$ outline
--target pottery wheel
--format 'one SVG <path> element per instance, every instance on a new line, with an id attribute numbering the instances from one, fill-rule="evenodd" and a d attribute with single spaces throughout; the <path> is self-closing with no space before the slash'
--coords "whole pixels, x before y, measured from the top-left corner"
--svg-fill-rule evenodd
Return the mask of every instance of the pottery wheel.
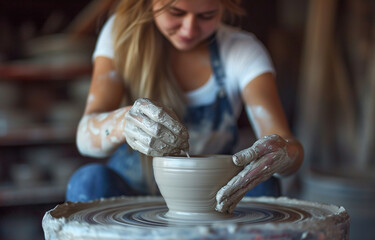
<path id="1" fill-rule="evenodd" d="M 232 215 L 224 219 L 210 221 L 173 219 L 166 217 L 168 209 L 162 197 L 123 197 L 85 203 L 66 203 L 59 205 L 45 214 L 43 221 L 43 227 L 46 239 L 104 239 L 108 238 L 115 239 L 195 239 L 199 238 L 212 239 L 254 239 L 258 237 L 277 239 L 315 239 L 322 236 L 331 239 L 346 239 L 348 235 L 349 223 L 349 217 L 344 209 L 337 206 L 285 198 L 271 198 L 267 197 L 253 198 L 245 198 L 240 202 Z"/>

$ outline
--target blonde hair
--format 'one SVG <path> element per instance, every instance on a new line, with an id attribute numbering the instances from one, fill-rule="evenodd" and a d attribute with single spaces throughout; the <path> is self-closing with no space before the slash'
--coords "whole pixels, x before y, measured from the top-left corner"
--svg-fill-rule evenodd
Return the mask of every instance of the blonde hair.
<path id="1" fill-rule="evenodd" d="M 128 97 L 128 105 L 138 98 L 144 97 L 152 99 L 172 108 L 181 117 L 184 104 L 183 93 L 173 77 L 172 70 L 169 64 L 165 64 L 169 62 L 166 46 L 166 41 L 154 23 L 154 16 L 152 6 L 152 0 L 121 0 L 117 7 L 113 30 L 114 61 L 116 69 L 123 78 Z M 239 5 L 241 0 L 221 0 L 224 7 L 232 15 L 241 15 L 243 12 Z M 160 11 L 162 11 L 177 0 L 170 0 Z"/>
<path id="2" fill-rule="evenodd" d="M 183 114 L 185 99 L 183 98 L 184 94 L 174 79 L 169 62 L 166 45 L 166 41 L 155 25 L 154 20 L 154 15 L 152 7 L 152 0 L 121 0 L 117 7 L 113 28 L 114 63 L 117 71 L 123 78 L 127 95 L 126 104 L 132 104 L 137 98 L 148 98 L 161 103 L 166 106 L 171 107 L 177 114 L 181 118 Z M 152 174 L 151 158 L 141 154 L 140 160 L 144 177 L 151 193 L 154 194 L 156 189 Z M 236 15 L 241 15 L 243 12 L 239 6 L 240 0 L 221 0 L 223 6 L 227 9 L 231 16 Z M 162 11 L 177 0 L 169 0 L 162 9 L 157 11 Z"/>

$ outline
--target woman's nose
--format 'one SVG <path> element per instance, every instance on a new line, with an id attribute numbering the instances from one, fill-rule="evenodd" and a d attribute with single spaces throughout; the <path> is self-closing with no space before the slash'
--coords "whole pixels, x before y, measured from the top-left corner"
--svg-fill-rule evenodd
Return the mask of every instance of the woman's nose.
<path id="1" fill-rule="evenodd" d="M 195 16 L 193 15 L 187 15 L 183 20 L 181 29 L 181 33 L 182 33 L 184 37 L 188 38 L 192 38 L 195 36 L 197 29 L 197 20 Z"/>

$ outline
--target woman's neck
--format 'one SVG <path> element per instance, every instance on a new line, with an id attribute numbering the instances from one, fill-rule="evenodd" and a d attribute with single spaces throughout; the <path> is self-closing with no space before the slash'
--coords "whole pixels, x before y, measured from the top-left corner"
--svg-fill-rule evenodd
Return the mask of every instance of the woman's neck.
<path id="1" fill-rule="evenodd" d="M 208 81 L 210 76 L 212 72 L 210 64 L 209 50 L 207 42 L 205 42 L 198 45 L 194 48 L 188 51 L 180 51 L 171 45 L 169 54 L 170 64 L 175 78 L 177 82 L 181 88 L 185 92 L 194 90 L 204 85 Z"/>
<path id="2" fill-rule="evenodd" d="M 171 56 L 175 56 L 186 55 L 194 54 L 205 53 L 208 49 L 208 41 L 206 40 L 200 43 L 193 48 L 188 50 L 180 50 L 178 49 L 169 42 L 168 45 L 168 50 Z"/>

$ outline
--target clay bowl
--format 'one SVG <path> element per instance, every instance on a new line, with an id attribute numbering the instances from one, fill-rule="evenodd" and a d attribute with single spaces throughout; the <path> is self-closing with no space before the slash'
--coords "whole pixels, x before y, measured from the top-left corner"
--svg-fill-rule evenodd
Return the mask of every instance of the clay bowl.
<path id="1" fill-rule="evenodd" d="M 205 155 L 203 156 L 190 156 L 192 157 L 173 156 L 157 157 L 153 158 L 153 167 L 156 182 L 169 210 L 166 215 L 168 217 L 182 219 L 193 219 L 206 220 L 231 217 L 228 215 L 222 214 L 215 211 L 216 201 L 216 193 L 222 187 L 233 177 L 243 169 L 233 164 L 231 155 Z"/>

